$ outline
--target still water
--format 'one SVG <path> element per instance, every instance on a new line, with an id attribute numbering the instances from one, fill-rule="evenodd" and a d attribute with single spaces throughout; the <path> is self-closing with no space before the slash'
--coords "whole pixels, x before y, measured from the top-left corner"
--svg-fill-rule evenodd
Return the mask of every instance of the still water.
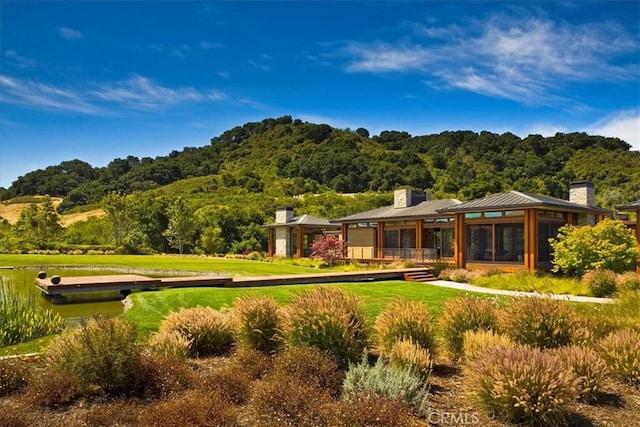
<path id="1" fill-rule="evenodd" d="M 108 316 L 114 316 L 123 312 L 122 298 L 118 292 L 104 292 L 76 295 L 69 295 L 68 302 L 63 304 L 52 304 L 48 298 L 44 296 L 35 285 L 35 279 L 39 270 L 35 269 L 1 269 L 0 274 L 1 282 L 5 289 L 12 293 L 35 297 L 36 301 L 43 307 L 51 309 L 73 324 L 78 322 L 83 318 L 91 317 L 97 314 Z M 46 271 L 48 276 L 57 275 L 63 277 L 120 274 L 122 272 L 86 270 L 60 270 L 52 269 Z"/>

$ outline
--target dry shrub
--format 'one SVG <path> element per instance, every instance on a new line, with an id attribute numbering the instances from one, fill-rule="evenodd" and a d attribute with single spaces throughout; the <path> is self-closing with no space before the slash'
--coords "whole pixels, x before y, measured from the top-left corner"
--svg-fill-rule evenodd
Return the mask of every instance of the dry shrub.
<path id="1" fill-rule="evenodd" d="M 27 385 L 31 371 L 28 363 L 19 359 L 14 358 L 12 359 L 0 359 L 0 397 L 2 397 L 14 394 L 22 390 Z"/>
<path id="2" fill-rule="evenodd" d="M 575 314 L 573 309 L 567 301 L 553 299 L 547 296 L 543 297 L 520 297 L 513 300 L 502 312 L 501 325 L 500 330 L 505 333 L 516 343 L 542 348 L 555 348 L 567 345 L 571 343 Z"/>
<path id="3" fill-rule="evenodd" d="M 405 403 L 398 399 L 391 399 L 373 396 L 371 397 L 360 398 L 350 401 L 342 400 L 334 403 L 326 408 L 330 413 L 327 417 L 329 420 L 329 425 L 336 426 L 363 427 L 408 427 L 422 425 L 412 414 L 412 413 Z"/>
<path id="4" fill-rule="evenodd" d="M 468 330 L 463 335 L 463 356 L 466 363 L 472 362 L 478 358 L 484 352 L 488 349 L 494 347 L 508 347 L 513 348 L 515 345 L 510 338 L 502 334 L 497 334 L 492 330 L 487 331 L 483 330 L 477 331 Z"/>
<path id="5" fill-rule="evenodd" d="M 97 385 L 104 392 L 109 395 L 130 394 L 135 390 L 139 375 L 141 352 L 141 347 L 137 343 L 137 331 L 134 324 L 120 317 L 110 318 L 97 317 L 83 323 L 78 329 L 53 341 L 47 349 L 45 358 L 52 370 L 58 370 L 63 373 L 74 374 L 84 384 L 88 386 Z"/>
<path id="6" fill-rule="evenodd" d="M 218 426 L 222 427 L 238 425 L 236 409 L 217 393 L 207 393 L 200 391 L 189 391 L 173 398 L 148 405 L 141 411 L 137 425 L 148 427 Z"/>
<path id="7" fill-rule="evenodd" d="M 0 406 L 0 426 L 7 427 L 28 427 L 36 425 L 33 420 L 29 413 L 27 413 L 24 409 L 16 407 L 9 405 Z"/>
<path id="8" fill-rule="evenodd" d="M 183 360 L 188 358 L 191 341 L 179 332 L 177 331 L 165 331 L 154 334 L 148 341 L 146 347 L 149 353 L 162 357 L 167 358 L 181 359 Z"/>
<path id="9" fill-rule="evenodd" d="M 469 296 L 463 296 L 448 300 L 444 303 L 440 320 L 440 324 L 446 345 L 450 353 L 457 357 L 462 356 L 463 346 L 463 334 L 467 331 L 492 330 L 496 330 L 498 326 L 498 319 L 496 306 L 493 300 L 476 298 Z"/>
<path id="10" fill-rule="evenodd" d="M 573 373 L 564 368 L 555 357 L 537 348 L 519 346 L 514 348 L 502 347 L 490 347 L 468 366 L 467 373 L 470 388 L 477 398 L 480 405 L 490 414 L 510 422 L 531 424 L 554 425 L 564 424 L 566 414 L 566 405 L 577 398 L 577 381 Z"/>
<path id="11" fill-rule="evenodd" d="M 334 397 L 338 396 L 342 389 L 342 384 L 344 380 L 344 372 L 340 370 L 336 361 L 329 355 L 313 347 L 304 346 L 290 348 L 286 350 L 276 358 L 273 367 L 274 374 L 283 378 L 292 378 L 300 380 L 328 392 Z"/>
<path id="12" fill-rule="evenodd" d="M 127 402 L 116 401 L 106 404 L 97 404 L 91 405 L 87 408 L 87 412 L 81 415 L 78 425 L 97 427 L 126 426 L 135 426 L 139 415 L 141 411 L 141 406 Z"/>
<path id="13" fill-rule="evenodd" d="M 233 315 L 237 336 L 238 343 L 240 347 L 249 348 L 257 350 L 268 354 L 276 351 L 279 347 L 281 343 L 277 332 L 281 329 L 282 318 L 281 311 L 276 302 L 272 297 L 262 296 L 245 296 L 235 300 L 234 305 Z"/>
<path id="14" fill-rule="evenodd" d="M 593 296 L 598 297 L 607 297 L 616 292 L 617 278 L 616 273 L 610 270 L 602 269 L 595 269 L 587 272 L 582 278 L 582 282 L 588 286 Z"/>
<path id="15" fill-rule="evenodd" d="M 625 291 L 640 291 L 640 274 L 638 273 L 629 271 L 618 275 L 616 282 L 619 289 Z"/>
<path id="16" fill-rule="evenodd" d="M 608 374 L 605 362 L 595 351 L 589 348 L 574 346 L 569 346 L 553 350 L 553 354 L 561 362 L 565 369 L 572 371 L 578 381 L 579 398 L 586 402 L 594 402 L 601 391 Z"/>
<path id="17" fill-rule="evenodd" d="M 390 366 L 401 369 L 405 368 L 413 370 L 419 374 L 427 384 L 431 374 L 434 362 L 430 354 L 429 350 L 410 340 L 402 340 L 396 342 L 392 348 L 390 356 Z"/>
<path id="18" fill-rule="evenodd" d="M 200 357 L 200 356 L 225 355 L 232 349 L 234 342 L 234 334 L 232 321 L 229 315 L 209 307 L 198 306 L 193 308 L 187 308 L 167 315 L 160 326 L 159 333 L 179 332 L 181 334 L 191 342 L 189 350 L 189 355 Z"/>
<path id="19" fill-rule="evenodd" d="M 249 399 L 253 380 L 243 367 L 238 365 L 227 365 L 216 369 L 212 369 L 200 375 L 199 387 L 209 392 L 215 392 L 226 401 L 235 405 L 244 405 Z"/>
<path id="20" fill-rule="evenodd" d="M 286 342 L 291 346 L 309 346 L 317 348 L 333 356 L 341 367 L 347 367 L 349 362 L 357 361 L 367 346 L 369 331 L 366 320 L 366 315 L 360 300 L 354 295 L 332 287 L 317 287 L 313 289 L 295 296 L 292 301 L 284 310 L 284 331 Z"/>
<path id="21" fill-rule="evenodd" d="M 452 281 L 460 283 L 471 283 L 474 278 L 480 275 L 477 273 L 471 272 L 465 269 L 449 269 L 444 270 L 440 272 L 439 278 L 442 280 Z"/>
<path id="22" fill-rule="evenodd" d="M 628 329 L 624 329 L 612 333 L 608 336 L 599 342 L 599 351 L 609 370 L 616 378 L 640 388 L 640 333 L 634 330 Z"/>
<path id="23" fill-rule="evenodd" d="M 234 365 L 241 369 L 246 373 L 254 380 L 260 379 L 266 375 L 271 369 L 273 365 L 273 358 L 260 352 L 249 349 L 238 349 L 230 360 L 230 364 Z"/>
<path id="24" fill-rule="evenodd" d="M 255 384 L 251 400 L 246 408 L 246 414 L 248 418 L 248 424 L 264 427 L 294 426 L 299 427 L 326 425 L 326 415 L 324 409 L 332 401 L 328 393 L 300 379 L 283 377 L 279 375 L 270 375 Z"/>
<path id="25" fill-rule="evenodd" d="M 54 369 L 49 369 L 45 370 L 37 370 L 32 379 L 24 391 L 24 397 L 27 403 L 37 407 L 58 408 L 70 405 L 74 403 L 81 398 L 95 394 L 97 390 L 82 384 L 75 374 L 66 372 L 61 372 Z"/>
<path id="26" fill-rule="evenodd" d="M 186 362 L 186 361 L 172 357 L 165 357 L 154 354 L 147 353 L 142 356 L 141 360 L 140 373 L 137 386 L 144 395 L 148 397 L 164 397 L 189 388 L 194 382 L 194 375 L 193 371 Z"/>
<path id="27" fill-rule="evenodd" d="M 411 340 L 415 343 L 429 350 L 432 356 L 435 354 L 435 339 L 434 320 L 427 306 L 423 303 L 419 301 L 413 301 L 397 298 L 392 302 L 377 316 L 374 326 L 376 334 L 378 349 L 382 354 L 389 355 L 394 344 L 400 340 Z"/>

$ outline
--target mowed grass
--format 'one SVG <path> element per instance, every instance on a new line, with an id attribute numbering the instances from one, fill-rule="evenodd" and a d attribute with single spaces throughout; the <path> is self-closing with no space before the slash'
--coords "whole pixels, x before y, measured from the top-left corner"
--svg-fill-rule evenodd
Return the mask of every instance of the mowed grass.
<path id="1" fill-rule="evenodd" d="M 162 291 L 133 293 L 129 297 L 134 306 L 125 312 L 124 316 L 137 324 L 142 335 L 147 336 L 156 331 L 164 317 L 169 313 L 180 309 L 199 305 L 212 307 L 218 309 L 226 307 L 232 307 L 236 298 L 247 295 L 263 295 L 273 297 L 281 306 L 289 303 L 295 295 L 318 286 L 336 287 L 352 293 L 360 298 L 371 321 L 396 297 L 422 301 L 428 306 L 434 315 L 439 315 L 442 304 L 447 299 L 463 294 L 463 291 L 433 286 L 423 283 L 399 281 L 382 281 L 378 282 L 339 283 L 316 285 L 288 285 L 242 288 L 209 288 L 167 289 Z"/>
<path id="2" fill-rule="evenodd" d="M 307 274 L 320 271 L 317 267 L 310 263 L 277 262 L 255 261 L 240 259 L 233 259 L 210 257 L 166 255 L 52 255 L 2 254 L 0 258 L 0 266 L 30 267 L 53 266 L 117 267 L 124 268 L 176 270 L 203 271 L 220 273 L 235 276 L 260 276 L 298 274 Z"/>
<path id="3" fill-rule="evenodd" d="M 528 292 L 553 293 L 558 295 L 563 294 L 567 294 L 583 296 L 592 296 L 588 286 L 573 278 L 563 277 L 556 277 L 546 274 L 537 274 L 529 272 L 519 272 L 510 274 L 501 274 L 479 277 L 473 280 L 473 285 L 494 289 Z"/>

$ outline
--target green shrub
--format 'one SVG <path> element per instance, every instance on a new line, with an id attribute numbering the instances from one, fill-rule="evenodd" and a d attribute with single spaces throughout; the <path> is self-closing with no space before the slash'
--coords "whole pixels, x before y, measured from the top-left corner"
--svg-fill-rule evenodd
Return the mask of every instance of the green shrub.
<path id="1" fill-rule="evenodd" d="M 366 317 L 361 301 L 354 295 L 333 287 L 317 287 L 294 297 L 291 303 L 284 309 L 284 331 L 286 342 L 291 346 L 310 346 L 315 347 L 333 356 L 341 367 L 346 367 L 350 361 L 358 360 L 367 345 L 369 333 Z"/>
<path id="2" fill-rule="evenodd" d="M 496 330 L 498 326 L 498 319 L 496 305 L 492 300 L 476 298 L 469 296 L 462 296 L 453 299 L 447 300 L 443 305 L 442 313 L 440 317 L 440 324 L 446 345 L 450 353 L 457 357 L 462 356 L 463 344 L 463 335 L 466 331 L 491 330 Z"/>
<path id="3" fill-rule="evenodd" d="M 184 360 L 188 357 L 191 341 L 177 331 L 162 331 L 164 332 L 154 334 L 147 343 L 147 350 L 152 354 L 166 358 L 171 358 Z"/>
<path id="4" fill-rule="evenodd" d="M 599 347 L 600 353 L 612 375 L 621 380 L 635 385 L 636 387 L 640 388 L 640 333 L 630 329 L 625 329 L 620 331 L 614 332 L 599 342 Z"/>
<path id="5" fill-rule="evenodd" d="M 593 349 L 574 346 L 568 346 L 553 350 L 553 355 L 556 356 L 565 369 L 570 370 L 578 380 L 578 387 L 580 399 L 586 402 L 594 402 L 601 391 L 608 374 L 605 362 Z"/>
<path id="6" fill-rule="evenodd" d="M 120 317 L 112 318 L 97 317 L 82 323 L 80 327 L 70 334 L 62 336 L 51 343 L 46 353 L 46 360 L 51 367 L 60 371 L 75 374 L 83 384 L 98 386 L 104 392 L 111 395 L 126 394 L 134 392 L 140 373 L 141 346 L 137 342 L 137 331 L 134 324 Z"/>
<path id="7" fill-rule="evenodd" d="M 529 345 L 541 348 L 554 348 L 570 344 L 572 337 L 572 330 L 575 319 L 575 313 L 567 301 L 554 299 L 546 296 L 544 297 L 520 297 L 513 300 L 501 313 L 501 330 L 517 343 Z"/>
<path id="8" fill-rule="evenodd" d="M 341 400 L 327 407 L 326 410 L 330 412 L 327 416 L 330 426 L 369 427 L 402 427 L 423 426 L 424 424 L 414 417 L 411 410 L 404 402 L 399 399 L 393 399 L 371 396 L 373 397 L 356 398 L 349 400 Z"/>
<path id="9" fill-rule="evenodd" d="M 27 296 L 11 292 L 9 288 L 9 284 L 5 285 L 4 279 L 0 276 L 0 347 L 12 345 L 33 340 L 42 337 L 59 333 L 65 328 L 66 322 L 57 314 L 48 309 L 41 307 L 37 302 L 34 295 L 31 294 Z"/>
<path id="10" fill-rule="evenodd" d="M 396 342 L 393 346 L 390 355 L 389 361 L 391 366 L 400 369 L 411 369 L 419 374 L 427 384 L 433 368 L 434 362 L 428 350 L 410 340 L 402 340 Z"/>
<path id="11" fill-rule="evenodd" d="M 188 308 L 168 314 L 162 322 L 159 329 L 159 333 L 163 333 L 178 332 L 190 341 L 189 354 L 193 356 L 203 356 L 222 355 L 226 354 L 233 348 L 234 342 L 234 336 L 233 325 L 230 316 L 210 307 L 197 306 L 193 308 Z"/>
<path id="12" fill-rule="evenodd" d="M 189 391 L 168 400 L 164 400 L 145 406 L 137 420 L 137 425 L 148 427 L 170 427 L 199 426 L 234 427 L 239 425 L 236 409 L 219 395 L 215 393 L 207 393 L 200 391 Z"/>
<path id="13" fill-rule="evenodd" d="M 24 361 L 17 359 L 0 359 L 0 397 L 7 396 L 19 392 L 27 385 L 30 374 L 30 366 Z"/>
<path id="14" fill-rule="evenodd" d="M 593 296 L 598 297 L 607 297 L 615 293 L 617 278 L 616 273 L 610 270 L 592 270 L 583 275 L 582 281 L 587 284 Z"/>
<path id="15" fill-rule="evenodd" d="M 234 304 L 233 317 L 239 346 L 254 349 L 266 353 L 276 352 L 282 342 L 278 338 L 278 331 L 282 328 L 280 308 L 272 297 L 262 296 L 245 296 L 235 300 Z"/>
<path id="16" fill-rule="evenodd" d="M 497 334 L 493 331 L 489 330 L 482 330 L 476 331 L 468 330 L 463 335 L 463 356 L 466 363 L 468 364 L 474 361 L 479 357 L 488 349 L 494 347 L 508 347 L 512 348 L 516 346 L 507 335 Z"/>
<path id="17" fill-rule="evenodd" d="M 344 380 L 344 372 L 340 370 L 336 361 L 329 355 L 315 348 L 306 346 L 300 346 L 291 348 L 286 350 L 277 357 L 273 366 L 273 373 L 282 377 L 298 379 L 327 392 L 334 397 L 339 395 L 342 389 L 342 384 Z"/>
<path id="18" fill-rule="evenodd" d="M 398 369 L 386 364 L 381 356 L 374 366 L 370 366 L 365 356 L 362 362 L 356 365 L 351 365 L 347 372 L 343 386 L 343 398 L 350 401 L 367 398 L 378 398 L 401 399 L 419 415 L 425 416 L 429 414 L 428 393 L 427 385 L 419 374 L 411 369 Z"/>
<path id="19" fill-rule="evenodd" d="M 423 303 L 419 301 L 413 301 L 396 298 L 393 302 L 388 305 L 376 318 L 374 326 L 378 348 L 381 354 L 389 355 L 394 344 L 399 340 L 411 340 L 415 343 L 429 350 L 432 356 L 435 354 L 435 326 L 433 318 L 427 306 Z"/>
<path id="20" fill-rule="evenodd" d="M 470 388 L 477 398 L 479 403 L 489 414 L 511 422 L 520 423 L 550 425 L 562 424 L 565 418 L 567 404 L 575 400 L 577 396 L 577 381 L 573 373 L 567 370 L 552 356 L 537 348 L 519 346 L 514 348 L 504 347 L 490 347 L 466 368 Z"/>
<path id="21" fill-rule="evenodd" d="M 618 288 L 624 291 L 640 291 L 640 274 L 633 272 L 629 271 L 618 275 L 617 278 L 617 284 Z"/>

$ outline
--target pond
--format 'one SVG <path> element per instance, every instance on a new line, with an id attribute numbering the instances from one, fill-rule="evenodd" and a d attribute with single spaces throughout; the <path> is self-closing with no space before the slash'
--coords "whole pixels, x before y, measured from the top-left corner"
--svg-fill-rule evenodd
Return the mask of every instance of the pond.
<path id="1" fill-rule="evenodd" d="M 43 307 L 50 309 L 71 323 L 77 323 L 83 318 L 88 318 L 98 314 L 109 316 L 114 316 L 122 313 L 124 309 L 121 295 L 117 292 L 101 292 L 86 294 L 70 295 L 66 304 L 52 304 L 49 298 L 45 297 L 35 285 L 35 280 L 39 269 L 0 269 L 0 279 L 5 289 L 12 293 L 35 297 L 36 301 Z M 109 271 L 57 269 L 51 269 L 47 271 L 47 276 L 58 275 L 62 277 L 122 274 L 121 272 Z"/>

